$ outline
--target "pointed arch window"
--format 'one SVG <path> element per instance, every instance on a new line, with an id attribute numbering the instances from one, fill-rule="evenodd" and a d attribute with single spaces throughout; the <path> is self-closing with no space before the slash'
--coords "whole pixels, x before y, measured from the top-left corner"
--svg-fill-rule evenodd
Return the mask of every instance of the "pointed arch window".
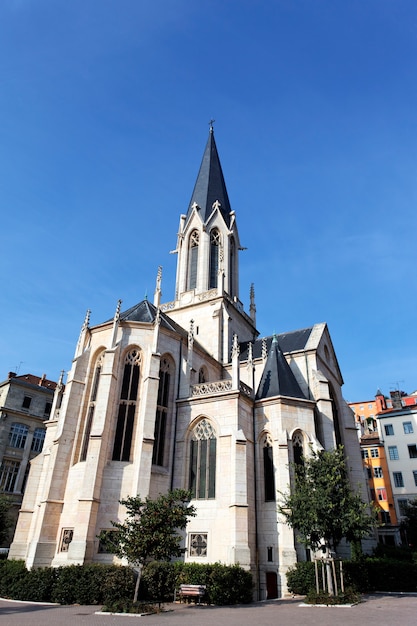
<path id="1" fill-rule="evenodd" d="M 264 483 L 265 501 L 275 501 L 276 499 L 275 481 L 274 468 L 273 453 L 272 440 L 269 434 L 266 434 L 263 440 L 263 459 L 264 479 Z"/>
<path id="2" fill-rule="evenodd" d="M 156 416 L 155 422 L 154 443 L 152 461 L 154 465 L 162 466 L 166 465 L 165 458 L 166 444 L 167 428 L 169 408 L 171 383 L 172 365 L 168 359 L 163 358 L 161 362 L 159 377 L 159 381 Z"/>
<path id="3" fill-rule="evenodd" d="M 85 461 L 87 457 L 88 447 L 92 426 L 98 390 L 103 361 L 103 353 L 97 360 L 93 378 L 93 382 L 91 390 L 89 404 L 87 412 L 87 417 L 84 430 L 79 461 Z"/>
<path id="4" fill-rule="evenodd" d="M 298 465 L 304 465 L 304 443 L 302 433 L 298 431 L 293 435 L 292 443 L 293 447 L 293 453 L 294 463 Z"/>
<path id="5" fill-rule="evenodd" d="M 112 460 L 119 461 L 129 461 L 133 434 L 134 422 L 138 401 L 138 395 L 141 355 L 139 350 L 133 349 L 125 357 L 122 385 L 120 396 L 117 421 Z"/>
<path id="6" fill-rule="evenodd" d="M 199 234 L 197 230 L 195 230 L 190 234 L 189 245 L 188 274 L 188 290 L 196 289 L 197 284 L 197 275 L 198 261 L 199 239 Z"/>
<path id="7" fill-rule="evenodd" d="M 197 424 L 192 433 L 190 445 L 190 471 L 189 488 L 194 499 L 210 499 L 215 498 L 216 455 L 216 437 L 215 432 L 211 424 L 207 419 L 203 419 Z"/>
<path id="8" fill-rule="evenodd" d="M 209 289 L 216 288 L 217 286 L 219 265 L 220 245 L 220 234 L 218 229 L 213 229 L 210 234 L 210 252 L 209 275 Z"/>
<path id="9" fill-rule="evenodd" d="M 237 294 L 234 293 L 235 285 L 235 275 L 236 253 L 236 247 L 234 238 L 233 237 L 230 239 L 229 258 L 229 293 L 232 297 Z"/>

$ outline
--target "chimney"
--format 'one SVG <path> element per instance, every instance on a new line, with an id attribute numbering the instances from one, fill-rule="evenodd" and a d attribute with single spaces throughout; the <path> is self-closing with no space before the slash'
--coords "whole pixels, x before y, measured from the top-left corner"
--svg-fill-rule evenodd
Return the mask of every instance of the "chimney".
<path id="1" fill-rule="evenodd" d="M 16 373 L 14 372 L 9 372 L 7 377 L 8 379 L 13 378 L 17 377 L 16 376 Z"/>
<path id="2" fill-rule="evenodd" d="M 42 376 L 39 381 L 39 386 L 43 386 L 43 384 L 46 378 L 46 374 L 42 374 Z"/>

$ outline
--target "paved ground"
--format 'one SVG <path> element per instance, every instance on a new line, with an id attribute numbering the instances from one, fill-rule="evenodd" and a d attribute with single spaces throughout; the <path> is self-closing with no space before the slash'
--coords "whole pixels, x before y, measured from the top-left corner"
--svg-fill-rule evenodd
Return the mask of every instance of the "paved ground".
<path id="1" fill-rule="evenodd" d="M 399 623 L 403 626 L 415 626 L 417 622 L 417 597 L 412 595 L 379 595 L 365 596 L 363 603 L 350 608 L 322 607 L 302 607 L 298 599 L 270 601 L 243 606 L 229 607 L 221 607 L 186 605 L 166 605 L 167 612 L 156 615 L 141 617 L 137 616 L 97 615 L 95 606 L 58 606 L 38 605 L 0 600 L 0 624 L 10 626 L 102 626 L 119 625 L 128 626 L 142 621 L 147 626 L 317 626 L 356 626 L 360 624 L 384 626 L 394 626 Z"/>

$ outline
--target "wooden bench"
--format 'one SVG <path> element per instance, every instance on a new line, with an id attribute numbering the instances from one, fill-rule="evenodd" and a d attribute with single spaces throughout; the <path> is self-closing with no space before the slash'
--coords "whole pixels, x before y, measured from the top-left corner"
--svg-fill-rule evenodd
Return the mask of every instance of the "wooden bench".
<path id="1" fill-rule="evenodd" d="M 181 584 L 178 591 L 178 595 L 180 602 L 184 599 L 189 598 L 187 599 L 192 599 L 196 600 L 198 597 L 198 603 L 201 604 L 201 599 L 205 596 L 206 592 L 206 586 L 204 585 L 185 584 Z"/>

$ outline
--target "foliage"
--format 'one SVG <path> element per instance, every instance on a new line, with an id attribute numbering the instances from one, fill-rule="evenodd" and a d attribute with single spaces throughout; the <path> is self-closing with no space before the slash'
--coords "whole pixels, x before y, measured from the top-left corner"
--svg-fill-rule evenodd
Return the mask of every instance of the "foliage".
<path id="1" fill-rule="evenodd" d="M 102 612 L 119 613 L 124 613 L 142 615 L 146 615 L 158 613 L 162 610 L 158 607 L 152 604 L 141 602 L 135 602 L 129 599 L 125 599 L 123 600 L 118 600 L 105 605 L 102 608 Z"/>
<path id="2" fill-rule="evenodd" d="M 13 522 L 10 513 L 12 502 L 7 496 L 0 492 L 0 546 L 8 541 L 9 537 L 9 532 Z"/>
<path id="3" fill-rule="evenodd" d="M 189 504 L 190 492 L 178 489 L 161 495 L 153 501 L 149 496 L 143 501 L 140 496 L 130 497 L 119 502 L 126 507 L 127 513 L 126 520 L 122 523 L 112 522 L 113 527 L 119 532 L 112 534 L 102 533 L 99 538 L 106 545 L 107 549 L 122 558 L 126 559 L 131 565 L 142 565 L 149 559 L 162 560 L 168 560 L 172 557 L 179 557 L 185 551 L 180 546 L 181 537 L 177 531 L 185 529 L 189 517 L 196 516 L 195 507 Z"/>
<path id="4" fill-rule="evenodd" d="M 406 503 L 402 511 L 404 518 L 401 524 L 402 528 L 405 532 L 407 539 L 408 546 L 414 551 L 417 551 L 417 499 L 415 499 Z"/>
<path id="5" fill-rule="evenodd" d="M 292 593 L 298 595 L 307 595 L 311 589 L 315 589 L 315 572 L 314 563 L 311 561 L 306 561 L 302 562 L 297 562 L 294 567 L 289 568 L 286 573 L 288 590 Z"/>
<path id="6" fill-rule="evenodd" d="M 343 561 L 343 572 L 345 589 L 350 589 L 359 593 L 379 591 L 386 592 L 417 592 L 417 564 L 405 561 L 396 561 L 392 559 L 363 557 L 363 559 Z M 287 571 L 287 581 L 289 591 L 296 594 L 305 595 L 316 592 L 316 586 L 314 574 L 314 562 L 300 562 Z"/>
<path id="7" fill-rule="evenodd" d="M 413 552 L 409 548 L 396 546 L 392 546 L 384 544 L 379 543 L 373 550 L 373 555 L 378 558 L 393 559 L 399 561 L 413 561 Z"/>
<path id="8" fill-rule="evenodd" d="M 311 457 L 304 459 L 304 464 L 293 464 L 294 478 L 294 488 L 292 493 L 280 494 L 282 500 L 278 510 L 289 525 L 297 531 L 299 540 L 308 547 L 317 550 L 324 540 L 327 550 L 335 550 L 343 538 L 352 543 L 356 543 L 370 534 L 376 523 L 376 516 L 374 512 L 369 513 L 368 505 L 362 501 L 360 494 L 352 490 L 347 473 L 343 451 L 341 445 L 337 450 L 313 452 Z"/>
<path id="9" fill-rule="evenodd" d="M 197 584 L 206 585 L 207 591 L 204 602 L 219 605 L 229 605 L 252 602 L 253 582 L 251 573 L 245 570 L 238 565 L 228 566 L 219 563 L 209 564 L 174 562 L 170 563 L 154 562 L 147 565 L 144 569 L 141 584 L 141 597 L 147 600 L 156 601 L 172 601 L 174 596 L 174 590 L 179 588 L 181 584 Z"/>
<path id="10" fill-rule="evenodd" d="M 133 594 L 134 584 L 134 574 L 131 568 L 112 565 L 101 565 L 97 564 L 85 565 L 76 565 L 54 568 L 43 568 L 27 570 L 24 561 L 9 560 L 0 563 L 0 596 L 20 600 L 51 602 L 57 602 L 63 604 L 100 604 L 114 602 Z"/>
<path id="11" fill-rule="evenodd" d="M 332 605 L 355 604 L 361 601 L 361 595 L 352 589 L 347 589 L 344 593 L 341 592 L 335 595 L 331 595 L 327 592 L 321 591 L 318 593 L 314 590 L 310 590 L 305 599 L 305 602 L 309 604 L 319 604 Z"/>

